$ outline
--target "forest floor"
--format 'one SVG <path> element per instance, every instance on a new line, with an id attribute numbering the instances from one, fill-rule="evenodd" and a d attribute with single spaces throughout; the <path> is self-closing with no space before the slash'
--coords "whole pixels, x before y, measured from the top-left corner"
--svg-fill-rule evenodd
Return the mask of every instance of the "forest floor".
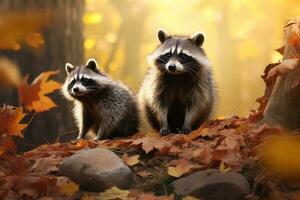
<path id="1" fill-rule="evenodd" d="M 177 179 L 196 171 L 213 168 L 225 173 L 229 171 L 238 172 L 245 176 L 250 183 L 252 194 L 248 195 L 247 199 L 295 199 L 299 198 L 297 183 L 285 180 L 284 181 L 273 173 L 274 163 L 265 161 L 274 161 L 274 151 L 277 147 L 270 138 L 286 138 L 285 134 L 280 128 L 270 128 L 264 124 L 257 124 L 254 114 L 247 118 L 232 117 L 224 119 L 216 119 L 205 124 L 197 130 L 188 135 L 172 134 L 163 138 L 154 133 L 146 135 L 140 134 L 130 137 L 96 142 L 88 140 L 81 140 L 75 143 L 58 143 L 41 146 L 33 150 L 18 155 L 11 151 L 7 151 L 1 155 L 0 176 L 0 197 L 4 199 L 80 199 L 165 199 L 174 199 L 173 195 L 166 190 L 168 184 Z M 94 193 L 81 190 L 78 185 L 66 178 L 57 175 L 59 166 L 63 159 L 72 155 L 78 151 L 84 149 L 96 148 L 98 147 L 107 148 L 117 154 L 134 173 L 135 185 L 131 190 L 122 190 L 114 188 L 101 193 Z M 274 166 L 280 170 L 280 166 Z M 285 169 L 289 168 L 285 164 Z"/>

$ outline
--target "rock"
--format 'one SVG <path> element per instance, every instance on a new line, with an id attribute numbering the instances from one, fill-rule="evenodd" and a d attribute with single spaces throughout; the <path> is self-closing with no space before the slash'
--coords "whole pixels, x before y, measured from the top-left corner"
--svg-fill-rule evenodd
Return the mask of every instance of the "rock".
<path id="1" fill-rule="evenodd" d="M 133 182 L 133 176 L 130 168 L 126 166 L 118 156 L 111 151 L 107 149 L 101 148 L 93 148 L 95 149 L 82 150 L 67 158 L 60 165 L 58 173 L 59 175 L 68 177 L 76 183 L 80 185 L 81 188 L 96 192 L 100 192 L 115 186 L 121 189 L 128 189 Z"/>
<path id="2" fill-rule="evenodd" d="M 250 187 L 248 181 L 241 175 L 237 173 L 231 172 L 221 172 L 218 170 L 212 169 L 201 171 L 192 174 L 186 177 L 181 178 L 175 181 L 170 184 L 170 188 L 177 197 L 191 196 L 202 199 L 209 200 L 240 200 L 246 195 L 250 193 Z"/>

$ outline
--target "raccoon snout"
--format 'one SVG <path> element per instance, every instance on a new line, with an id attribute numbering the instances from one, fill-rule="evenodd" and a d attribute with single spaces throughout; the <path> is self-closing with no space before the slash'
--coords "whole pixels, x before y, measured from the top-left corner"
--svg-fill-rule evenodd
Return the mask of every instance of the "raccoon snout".
<path id="1" fill-rule="evenodd" d="M 176 71 L 176 64 L 172 64 L 168 66 L 168 70 L 173 72 Z"/>
<path id="2" fill-rule="evenodd" d="M 79 92 L 79 87 L 75 87 L 72 89 L 74 94 L 78 94 Z"/>

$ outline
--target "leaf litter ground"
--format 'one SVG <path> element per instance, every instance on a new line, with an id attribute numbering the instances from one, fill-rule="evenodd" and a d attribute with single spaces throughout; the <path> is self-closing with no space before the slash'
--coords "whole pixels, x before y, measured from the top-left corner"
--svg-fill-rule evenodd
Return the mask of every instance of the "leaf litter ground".
<path id="1" fill-rule="evenodd" d="M 249 118 L 241 118 L 234 116 L 227 119 L 219 119 L 207 123 L 197 130 L 188 135 L 182 135 L 174 134 L 163 137 L 156 135 L 147 135 L 139 134 L 132 137 L 95 142 L 88 140 L 81 140 L 75 143 L 59 143 L 48 145 L 43 145 L 33 150 L 20 155 L 16 155 L 12 156 L 12 152 L 6 152 L 1 157 L 1 169 L 0 167 L 1 186 L 0 195 L 5 196 L 32 199 L 44 197 L 55 198 L 78 199 L 83 198 L 98 199 L 102 195 L 106 196 L 106 193 L 92 193 L 81 191 L 78 186 L 66 178 L 56 176 L 60 164 L 63 159 L 75 153 L 79 150 L 100 147 L 109 149 L 116 153 L 134 172 L 136 184 L 133 190 L 127 191 L 123 191 L 116 188 L 109 190 L 107 195 L 116 195 L 114 199 L 118 199 L 117 195 L 124 195 L 134 199 L 146 195 L 148 199 L 157 199 L 154 193 L 164 199 L 173 199 L 172 195 L 167 193 L 167 185 L 172 181 L 180 177 L 190 174 L 195 171 L 211 168 L 216 168 L 223 172 L 230 171 L 242 172 L 248 176 L 247 172 L 243 172 L 248 169 L 250 164 L 256 163 L 259 158 L 259 147 L 268 136 L 273 135 L 282 135 L 282 130 L 275 128 L 270 128 L 264 124 L 258 125 Z M 254 182 L 255 175 L 248 177 L 250 181 Z"/>

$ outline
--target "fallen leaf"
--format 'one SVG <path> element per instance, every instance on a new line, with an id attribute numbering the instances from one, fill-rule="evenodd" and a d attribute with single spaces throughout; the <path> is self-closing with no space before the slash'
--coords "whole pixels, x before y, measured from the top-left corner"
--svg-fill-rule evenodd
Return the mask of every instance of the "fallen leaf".
<path id="1" fill-rule="evenodd" d="M 229 167 L 227 168 L 223 162 L 221 162 L 219 168 L 220 171 L 223 172 L 227 172 L 231 170 L 231 168 Z"/>
<path id="2" fill-rule="evenodd" d="M 0 156 L 6 152 L 10 152 L 14 154 L 16 153 L 16 147 L 15 143 L 12 138 L 5 135 L 2 135 L 0 138 Z"/>
<path id="3" fill-rule="evenodd" d="M 40 158 L 35 161 L 31 168 L 31 171 L 37 174 L 51 174 L 58 171 L 58 168 L 60 164 L 63 159 L 64 158 L 55 158 L 55 154 L 54 156 L 52 156 L 44 158 Z"/>
<path id="4" fill-rule="evenodd" d="M 23 137 L 23 133 L 22 132 L 27 126 L 27 124 L 20 123 L 20 122 L 26 115 L 27 114 L 23 113 L 23 109 L 20 107 L 5 106 L 1 108 L 0 109 L 0 134 L 6 134 L 10 136 L 16 136 Z"/>
<path id="5" fill-rule="evenodd" d="M 197 165 L 193 164 L 186 159 L 184 158 L 185 159 L 174 160 L 169 164 L 173 166 L 169 166 L 167 169 L 168 176 L 169 175 L 178 178 L 185 174 L 189 172 L 193 169 L 199 168 L 200 166 L 201 165 Z"/>
<path id="6" fill-rule="evenodd" d="M 28 81 L 28 76 L 25 77 L 22 83 L 19 87 L 19 98 L 20 104 L 21 104 L 26 107 L 29 111 L 42 112 L 46 111 L 54 107 L 56 107 L 56 104 L 49 98 L 50 97 L 44 96 L 52 92 L 61 88 L 61 84 L 55 81 L 51 80 L 47 81 L 49 77 L 58 73 L 58 71 L 47 71 L 49 72 L 44 72 L 42 73 L 37 77 L 35 79 L 29 86 Z"/>
<path id="7" fill-rule="evenodd" d="M 150 176 L 151 174 L 151 173 L 144 170 L 142 171 L 136 172 L 136 175 L 140 176 L 144 178 Z"/>
<path id="8" fill-rule="evenodd" d="M 142 148 L 146 153 L 147 154 L 151 151 L 155 149 L 160 150 L 164 148 L 165 144 L 165 142 L 159 137 L 150 137 L 146 136 L 141 138 L 140 138 L 133 141 L 132 144 L 133 145 L 142 145 Z"/>
<path id="9" fill-rule="evenodd" d="M 14 190 L 19 196 L 18 200 L 19 199 L 23 199 L 23 197 L 27 196 L 28 198 L 26 199 L 39 199 L 39 197 L 44 197 L 42 196 L 50 195 L 54 193 L 56 189 L 56 178 L 48 177 L 35 177 L 15 176 L 7 176 L 4 178 L 4 182 L 3 189 L 8 190 Z"/>
<path id="10" fill-rule="evenodd" d="M 60 191 L 62 193 L 68 196 L 69 197 L 71 197 L 75 195 L 79 190 L 79 185 L 76 184 L 72 182 L 68 183 L 67 183 L 59 185 Z"/>
<path id="11" fill-rule="evenodd" d="M 124 154 L 122 157 L 122 158 L 126 165 L 131 166 L 133 166 L 139 163 L 139 160 L 140 156 L 138 155 L 129 156 L 128 154 Z"/>
<path id="12" fill-rule="evenodd" d="M 187 196 L 182 199 L 183 200 L 199 200 L 201 199 L 197 198 L 191 196 Z"/>
<path id="13" fill-rule="evenodd" d="M 272 77 L 282 75 L 289 71 L 294 69 L 298 66 L 299 62 L 299 59 L 295 58 L 293 59 L 286 59 L 284 60 L 279 64 L 274 67 L 268 72 L 267 79 L 270 79 Z"/>
<path id="14" fill-rule="evenodd" d="M 128 197 L 130 193 L 128 190 L 122 190 L 116 187 L 113 187 L 101 193 L 97 196 L 97 199 L 102 200 L 111 200 L 120 199 L 122 200 L 129 199 Z"/>

